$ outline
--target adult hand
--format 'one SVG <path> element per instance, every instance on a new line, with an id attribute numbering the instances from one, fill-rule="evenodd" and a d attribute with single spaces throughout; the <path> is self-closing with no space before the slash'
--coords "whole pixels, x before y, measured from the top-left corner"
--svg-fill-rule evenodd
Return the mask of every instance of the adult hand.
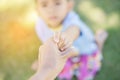
<path id="1" fill-rule="evenodd" d="M 69 48 L 62 52 L 60 52 L 57 45 L 53 40 L 51 37 L 48 41 L 39 48 L 39 58 L 38 63 L 39 61 L 39 66 L 37 72 L 30 80 L 51 80 L 55 79 L 57 75 L 61 72 L 68 58 L 69 58 L 74 55 L 72 53 L 75 51 L 71 48 Z"/>

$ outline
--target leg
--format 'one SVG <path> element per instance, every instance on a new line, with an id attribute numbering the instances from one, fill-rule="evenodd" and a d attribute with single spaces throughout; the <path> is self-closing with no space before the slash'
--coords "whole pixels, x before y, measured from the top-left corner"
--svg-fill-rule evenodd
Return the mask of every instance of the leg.
<path id="1" fill-rule="evenodd" d="M 96 31 L 95 38 L 98 45 L 99 50 L 102 51 L 106 38 L 107 40 L 108 34 L 105 30 L 99 29 L 101 30 Z"/>
<path id="2" fill-rule="evenodd" d="M 32 65 L 31 68 L 32 70 L 37 71 L 38 67 L 38 60 L 35 60 Z"/>

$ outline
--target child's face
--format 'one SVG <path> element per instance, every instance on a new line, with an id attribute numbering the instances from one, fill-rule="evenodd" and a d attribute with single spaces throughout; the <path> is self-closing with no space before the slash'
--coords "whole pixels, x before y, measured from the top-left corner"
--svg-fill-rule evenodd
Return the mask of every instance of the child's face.
<path id="1" fill-rule="evenodd" d="M 37 7 L 39 15 L 44 19 L 46 23 L 52 27 L 55 27 L 61 24 L 61 23 L 64 19 L 66 16 L 66 15 L 70 9 L 69 6 L 69 1 L 67 0 L 37 0 Z"/>

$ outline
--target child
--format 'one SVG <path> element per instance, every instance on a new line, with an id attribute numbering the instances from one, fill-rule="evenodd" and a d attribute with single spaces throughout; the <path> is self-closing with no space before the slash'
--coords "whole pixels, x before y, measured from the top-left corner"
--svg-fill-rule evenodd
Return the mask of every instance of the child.
<path id="1" fill-rule="evenodd" d="M 106 40 L 107 35 L 104 30 L 102 33 L 103 40 L 102 38 L 100 43 L 99 40 L 98 36 L 102 34 L 98 32 L 97 37 L 94 37 L 94 36 L 91 30 L 80 20 L 78 15 L 72 10 L 73 6 L 73 0 L 38 0 L 36 1 L 38 13 L 39 14 L 39 18 L 36 25 L 36 31 L 38 35 L 38 36 L 43 43 L 47 40 L 54 35 L 55 32 L 62 32 L 55 35 L 57 37 L 56 40 L 54 39 L 57 44 L 60 51 L 63 51 L 67 49 L 73 45 L 80 54 L 74 54 L 78 56 L 76 57 L 70 58 L 66 64 L 62 72 L 58 75 L 58 79 L 61 80 L 72 80 L 72 76 L 76 74 L 77 80 L 93 80 L 94 76 L 95 76 L 97 71 L 99 71 L 99 70 L 101 66 L 101 61 L 102 57 L 100 49 L 101 48 L 103 47 L 100 44 L 100 47 L 95 43 L 102 44 L 103 45 L 105 38 Z M 103 36 L 104 34 L 106 35 L 104 36 Z"/>

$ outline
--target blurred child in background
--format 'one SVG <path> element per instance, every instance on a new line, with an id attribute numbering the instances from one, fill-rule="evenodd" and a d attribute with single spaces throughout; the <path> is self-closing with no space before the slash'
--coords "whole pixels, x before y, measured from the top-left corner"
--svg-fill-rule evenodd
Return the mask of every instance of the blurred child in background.
<path id="1" fill-rule="evenodd" d="M 77 80 L 93 80 L 96 74 L 100 69 L 101 65 L 102 55 L 101 53 L 103 45 L 107 37 L 107 33 L 103 30 L 96 31 L 98 32 L 96 33 L 95 37 L 93 33 L 86 24 L 79 18 L 78 14 L 73 11 L 73 7 L 74 1 L 72 0 L 36 0 L 38 14 L 39 16 L 38 20 L 36 24 L 36 31 L 39 38 L 42 42 L 43 43 L 51 37 L 55 36 L 54 37 L 54 40 L 57 44 L 58 48 L 61 52 L 67 49 L 72 46 L 74 46 L 74 47 L 79 54 L 75 53 L 74 57 L 70 58 L 67 62 L 64 68 L 58 76 L 58 79 L 61 80 L 72 80 L 73 75 L 77 76 Z M 37 67 L 36 64 L 38 62 L 35 62 L 32 67 L 34 68 Z"/>

